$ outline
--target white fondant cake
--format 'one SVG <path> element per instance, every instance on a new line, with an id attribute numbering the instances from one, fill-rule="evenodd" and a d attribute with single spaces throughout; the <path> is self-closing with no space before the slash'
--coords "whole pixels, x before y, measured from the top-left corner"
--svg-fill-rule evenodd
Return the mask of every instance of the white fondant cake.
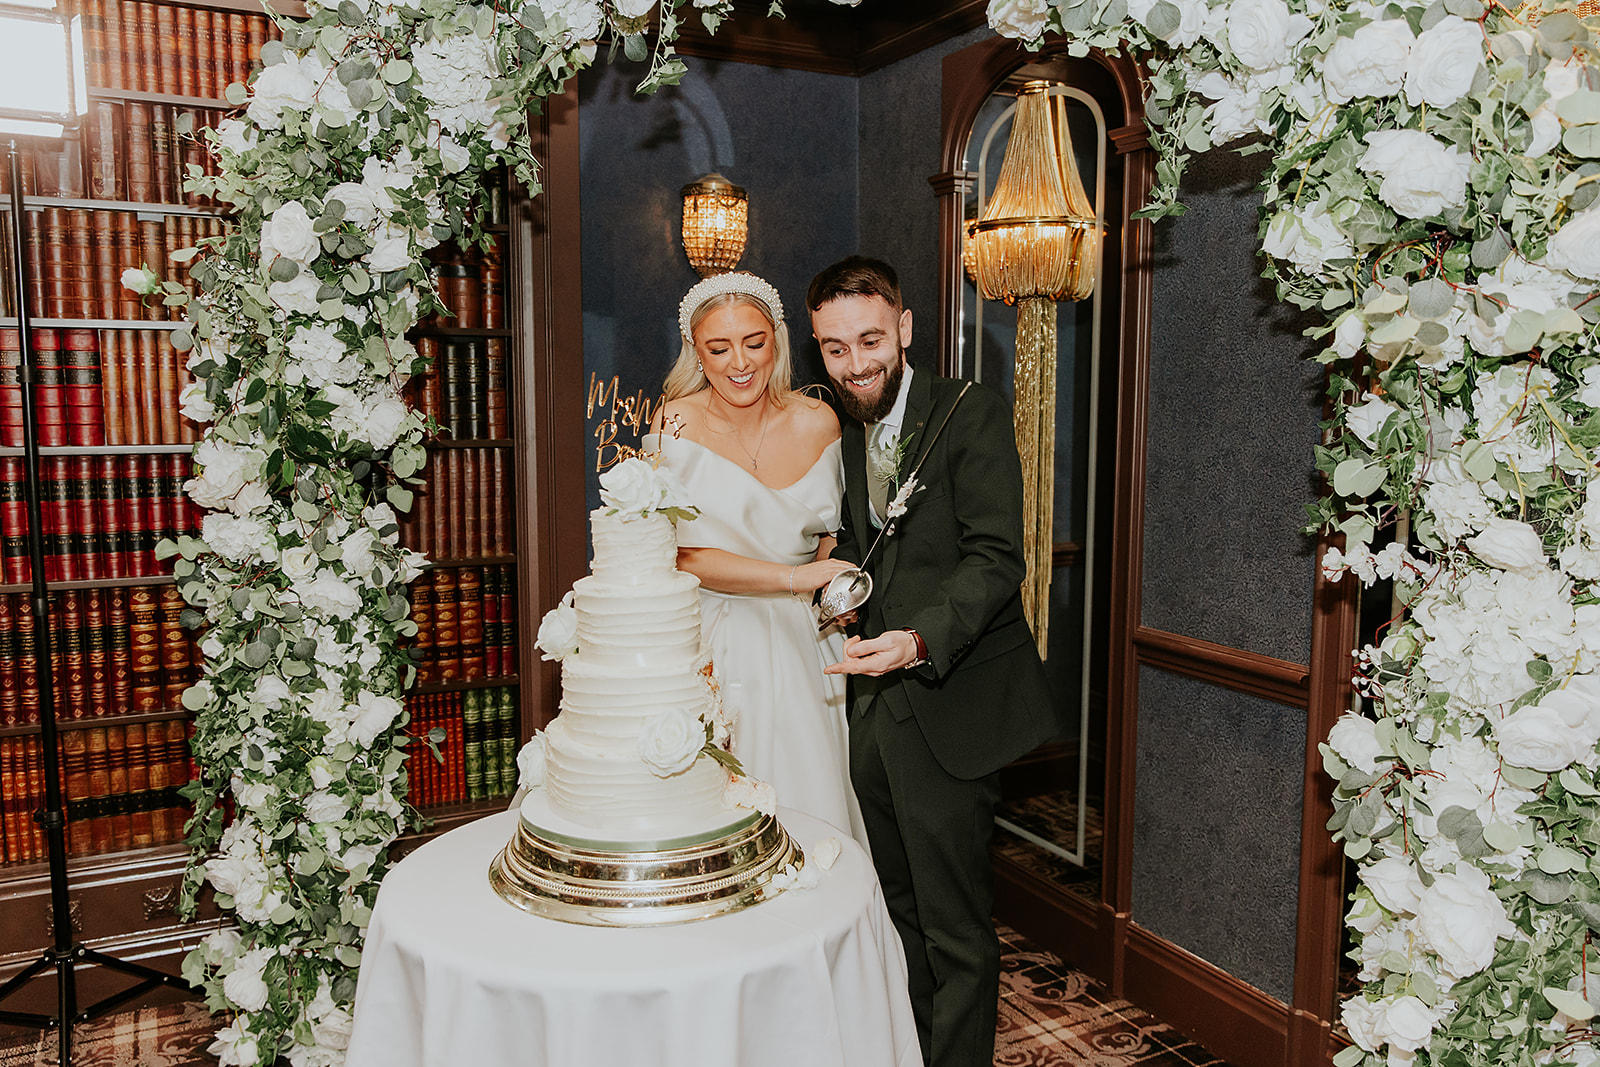
<path id="1" fill-rule="evenodd" d="M 644 844 L 714 832 L 749 817 L 751 811 L 731 806 L 725 798 L 729 773 L 714 759 L 702 755 L 677 773 L 667 774 L 644 759 L 640 739 L 670 712 L 678 752 L 698 751 L 717 709 L 709 652 L 702 639 L 697 578 L 676 569 L 676 542 L 672 521 L 662 512 L 617 514 L 602 508 L 590 513 L 595 548 L 592 573 L 575 584 L 572 600 L 575 626 L 562 662 L 563 693 L 559 714 L 545 732 L 543 785 L 530 790 L 522 805 L 522 817 L 540 830 L 592 841 Z"/>

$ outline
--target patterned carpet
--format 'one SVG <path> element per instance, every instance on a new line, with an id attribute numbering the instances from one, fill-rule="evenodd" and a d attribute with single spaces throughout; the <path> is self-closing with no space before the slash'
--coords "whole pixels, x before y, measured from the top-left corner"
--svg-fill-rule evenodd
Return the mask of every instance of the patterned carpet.
<path id="1" fill-rule="evenodd" d="M 1003 949 L 1002 988 L 994 1063 L 1000 1067 L 1228 1067 L 1166 1025 L 1128 1002 L 1109 997 L 1099 985 L 1006 927 L 998 927 Z M 79 1067 L 214 1067 L 217 1061 L 204 1050 L 221 1021 L 209 1015 L 198 1001 L 135 1009 L 79 1026 L 72 1061 Z M 57 1043 L 53 1034 L 28 1034 L 6 1027 L 0 1034 L 0 1067 L 54 1067 Z"/>

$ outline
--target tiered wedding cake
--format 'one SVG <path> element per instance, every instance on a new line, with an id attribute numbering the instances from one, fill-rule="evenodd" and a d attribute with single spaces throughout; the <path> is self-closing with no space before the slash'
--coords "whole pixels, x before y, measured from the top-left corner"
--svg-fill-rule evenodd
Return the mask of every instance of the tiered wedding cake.
<path id="1" fill-rule="evenodd" d="M 612 467 L 602 479 L 603 507 L 591 513 L 594 553 L 592 570 L 542 623 L 538 642 L 547 657 L 561 661 L 563 693 L 558 717 L 523 749 L 518 761 L 528 791 L 521 805 L 517 835 L 491 868 L 491 881 L 504 898 L 530 911 L 579 922 L 630 925 L 685 921 L 741 907 L 761 899 L 774 872 L 804 861 L 774 818 L 772 789 L 735 773 L 710 658 L 702 638 L 697 578 L 676 569 L 675 516 L 693 513 L 675 480 L 636 457 Z"/>

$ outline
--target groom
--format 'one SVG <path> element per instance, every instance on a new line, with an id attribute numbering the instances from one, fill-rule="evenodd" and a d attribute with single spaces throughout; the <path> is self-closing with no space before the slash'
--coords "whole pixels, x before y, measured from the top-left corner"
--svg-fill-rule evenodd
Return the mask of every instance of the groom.
<path id="1" fill-rule="evenodd" d="M 984 388 L 912 368 L 904 354 L 912 333 L 912 312 L 902 307 L 896 273 L 887 263 L 854 255 L 821 271 L 806 294 L 814 334 L 846 417 L 842 446 L 846 502 L 834 557 L 866 562 L 875 584 L 839 662 L 826 671 L 850 675 L 850 769 L 884 894 L 907 956 L 911 997 L 924 1059 L 937 1067 L 991 1067 L 998 995 L 999 947 L 991 919 L 993 888 L 989 855 L 1000 768 L 1053 735 L 1056 722 L 1046 680 L 1018 592 L 1024 576 L 1022 482 L 1010 411 L 1002 398 Z M 902 513 L 873 549 L 895 497 L 916 473 Z"/>

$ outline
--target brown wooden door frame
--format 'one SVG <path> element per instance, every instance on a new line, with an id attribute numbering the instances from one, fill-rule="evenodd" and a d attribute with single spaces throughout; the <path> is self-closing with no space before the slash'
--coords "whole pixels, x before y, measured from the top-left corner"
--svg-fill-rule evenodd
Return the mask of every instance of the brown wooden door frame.
<path id="1" fill-rule="evenodd" d="M 1242 1067 L 1306 1067 L 1327 1062 L 1342 925 L 1342 855 L 1325 830 L 1332 784 L 1322 775 L 1316 745 L 1349 702 L 1349 653 L 1356 636 L 1356 589 L 1315 579 L 1311 663 L 1296 664 L 1140 627 L 1143 527 L 1153 291 L 1152 224 L 1130 216 L 1147 203 L 1156 160 L 1144 127 L 1142 71 L 1128 59 L 1093 52 L 1085 58 L 1109 72 L 1123 101 L 1124 125 L 1109 132 L 1122 166 L 1120 206 L 1108 190 L 1108 210 L 1122 211 L 1121 243 L 1103 276 L 1119 283 L 1114 513 L 1112 529 L 1104 868 L 1100 897 L 1094 903 L 1056 889 L 1038 876 L 1002 861 L 997 866 L 997 906 L 1004 917 L 1122 995 L 1149 1008 Z M 1293 1002 L 1286 1005 L 1137 925 L 1132 914 L 1134 805 L 1139 670 L 1147 664 L 1305 709 L 1307 721 Z M 982 104 L 1017 68 L 1063 52 L 1059 47 L 1031 54 L 1010 41 L 994 38 L 945 57 L 943 69 L 941 173 L 929 179 L 940 202 L 939 365 L 944 374 L 957 369 L 963 269 L 960 256 L 963 197 L 975 177 L 962 169 L 971 126 Z"/>

